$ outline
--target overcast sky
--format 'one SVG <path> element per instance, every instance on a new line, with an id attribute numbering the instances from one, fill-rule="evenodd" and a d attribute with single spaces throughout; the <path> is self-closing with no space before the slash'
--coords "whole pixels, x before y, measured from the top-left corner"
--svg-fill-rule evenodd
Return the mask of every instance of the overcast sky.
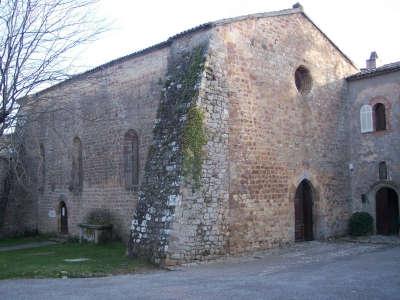
<path id="1" fill-rule="evenodd" d="M 143 0 L 139 1 L 125 0 L 101 0 L 97 13 L 113 23 L 112 30 L 103 35 L 101 39 L 89 45 L 80 55 L 80 62 L 85 62 L 84 70 L 93 67 L 160 42 L 177 33 L 206 22 L 253 13 L 265 12 L 291 8 L 296 1 L 292 0 L 197 0 Z M 378 1 L 366 0 L 337 0 L 333 1 L 315 0 L 300 0 L 306 13 L 322 31 L 326 33 L 331 40 L 360 67 L 364 67 L 365 61 L 371 51 L 377 51 L 381 64 L 400 61 L 400 0 L 382 0 Z"/>

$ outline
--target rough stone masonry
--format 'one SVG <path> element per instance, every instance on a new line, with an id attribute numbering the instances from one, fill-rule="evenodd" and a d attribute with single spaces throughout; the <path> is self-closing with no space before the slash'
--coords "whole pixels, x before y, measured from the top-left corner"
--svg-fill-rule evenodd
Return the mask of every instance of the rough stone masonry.
<path id="1" fill-rule="evenodd" d="M 296 187 L 304 178 L 312 182 L 316 196 L 314 202 L 315 238 L 323 238 L 344 233 L 350 209 L 348 176 L 346 166 L 346 132 L 344 126 L 346 112 L 343 97 L 345 86 L 345 77 L 356 70 L 349 60 L 298 10 L 291 10 L 269 15 L 259 15 L 214 23 L 187 35 L 185 41 L 181 38 L 174 40 L 171 48 L 184 48 L 187 53 L 195 53 L 200 36 L 206 36 L 208 44 L 204 58 L 204 67 L 199 70 L 199 90 L 194 100 L 205 115 L 204 123 L 207 139 L 203 154 L 203 163 L 200 189 L 196 190 L 181 177 L 174 181 L 178 186 L 169 184 L 165 186 L 150 183 L 150 190 L 159 197 L 150 196 L 139 201 L 137 212 L 132 224 L 133 232 L 130 249 L 132 255 L 147 255 L 156 263 L 171 264 L 204 259 L 223 254 L 258 250 L 290 243 L 294 240 L 294 199 Z M 305 65 L 313 76 L 313 87 L 307 95 L 302 95 L 296 88 L 293 74 L 300 65 Z M 170 165 L 168 152 L 157 146 L 164 159 L 158 156 L 157 163 L 160 169 L 173 168 L 174 172 L 182 172 L 182 164 Z M 172 145 L 181 147 L 182 137 L 179 132 L 180 125 L 176 124 L 173 131 L 178 133 Z M 178 55 L 171 49 L 168 77 Z M 174 89 L 182 83 L 178 81 L 166 88 Z M 154 138 L 155 146 L 160 144 L 155 130 Z M 179 119 L 179 113 L 168 113 Z M 145 181 L 144 188 L 149 189 Z"/>

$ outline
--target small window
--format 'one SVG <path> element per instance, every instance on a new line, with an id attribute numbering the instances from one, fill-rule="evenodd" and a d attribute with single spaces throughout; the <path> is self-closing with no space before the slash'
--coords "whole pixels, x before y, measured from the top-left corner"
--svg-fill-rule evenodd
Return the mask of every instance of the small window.
<path id="1" fill-rule="evenodd" d="M 374 107 L 374 120 L 375 130 L 378 131 L 386 130 L 386 119 L 385 106 L 381 103 L 377 103 Z"/>
<path id="2" fill-rule="evenodd" d="M 387 180 L 388 178 L 388 174 L 387 165 L 385 161 L 383 161 L 379 163 L 379 179 L 382 180 Z"/>
<path id="3" fill-rule="evenodd" d="M 304 95 L 308 94 L 311 90 L 312 86 L 312 78 L 309 70 L 303 66 L 301 66 L 296 69 L 295 74 L 295 84 L 297 89 L 300 93 L 300 94 Z"/>
<path id="4" fill-rule="evenodd" d="M 363 105 L 361 108 L 360 113 L 361 133 L 373 132 L 372 116 L 372 107 L 369 105 Z"/>
<path id="5" fill-rule="evenodd" d="M 361 196 L 361 200 L 363 204 L 367 203 L 367 195 L 366 194 L 362 194 Z"/>
<path id="6" fill-rule="evenodd" d="M 68 216 L 67 207 L 64 201 L 61 201 L 59 205 L 59 225 L 60 223 L 59 232 L 62 234 L 68 234 Z"/>
<path id="7" fill-rule="evenodd" d="M 134 130 L 130 130 L 125 133 L 124 139 L 124 147 L 123 152 L 124 166 L 125 184 L 126 188 L 130 190 L 135 188 L 139 182 L 139 156 L 138 145 L 139 147 L 138 136 Z"/>
<path id="8" fill-rule="evenodd" d="M 40 180 L 39 191 L 43 193 L 44 192 L 46 176 L 46 167 L 45 162 L 46 164 L 45 157 L 45 149 L 43 144 L 41 142 L 40 147 L 40 153 L 39 172 L 39 176 Z"/>
<path id="9" fill-rule="evenodd" d="M 74 194 L 78 194 L 82 191 L 83 185 L 83 170 L 82 149 L 82 145 L 81 140 L 77 137 L 75 137 L 73 141 L 72 158 L 71 184 L 71 190 L 72 190 Z"/>

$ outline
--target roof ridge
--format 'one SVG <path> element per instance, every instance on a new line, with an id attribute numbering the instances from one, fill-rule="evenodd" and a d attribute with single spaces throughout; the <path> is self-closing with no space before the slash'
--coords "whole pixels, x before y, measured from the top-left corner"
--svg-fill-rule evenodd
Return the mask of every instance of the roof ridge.
<path id="1" fill-rule="evenodd" d="M 259 13 L 248 14 L 240 16 L 230 18 L 226 18 L 218 20 L 211 22 L 212 24 L 216 26 L 218 25 L 222 25 L 239 21 L 243 20 L 252 19 L 263 18 L 293 14 L 298 13 L 304 13 L 303 8 L 301 7 L 298 7 L 294 8 L 280 10 L 267 12 Z"/>
<path id="2" fill-rule="evenodd" d="M 361 71 L 347 77 L 346 80 L 350 80 L 348 81 L 354 80 L 371 77 L 378 75 L 386 74 L 400 70 L 400 61 L 396 61 L 396 62 L 389 63 L 372 69 L 361 69 Z"/>
<path id="3" fill-rule="evenodd" d="M 80 73 L 75 74 L 68 78 L 49 87 L 35 93 L 31 96 L 39 96 L 46 92 L 50 91 L 62 85 L 85 76 L 96 72 L 127 60 L 168 46 L 175 40 L 183 36 L 199 31 L 208 29 L 215 26 L 222 25 L 252 18 L 257 18 L 277 16 L 299 13 L 303 12 L 302 7 L 297 7 L 295 8 L 287 9 L 275 11 L 260 13 L 249 14 L 230 18 L 222 19 L 201 24 L 171 36 L 164 41 L 139 50 L 118 58 L 109 61 L 105 63 L 89 69 Z"/>
<path id="4" fill-rule="evenodd" d="M 293 8 L 274 11 L 250 14 L 229 18 L 221 19 L 201 24 L 171 36 L 164 41 L 139 50 L 109 61 L 105 63 L 76 74 L 66 79 L 40 91 L 32 95 L 35 96 L 39 96 L 46 92 L 50 91 L 62 85 L 85 76 L 107 68 L 138 56 L 146 54 L 153 51 L 161 49 L 170 45 L 175 40 L 186 35 L 203 30 L 209 29 L 213 27 L 227 24 L 244 20 L 253 19 L 281 16 L 300 13 L 320 32 L 343 56 L 347 60 L 356 68 L 357 68 L 350 58 L 343 53 L 340 49 L 305 13 L 303 7 L 297 3 Z"/>

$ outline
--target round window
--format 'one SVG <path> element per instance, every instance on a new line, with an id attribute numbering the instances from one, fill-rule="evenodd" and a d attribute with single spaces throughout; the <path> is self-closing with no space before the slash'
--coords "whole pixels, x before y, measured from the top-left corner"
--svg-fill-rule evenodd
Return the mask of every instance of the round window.
<path id="1" fill-rule="evenodd" d="M 301 66 L 296 69 L 295 74 L 295 84 L 297 89 L 300 93 L 300 94 L 304 95 L 308 94 L 311 90 L 312 86 L 312 78 L 310 72 L 306 67 L 302 66 Z"/>

